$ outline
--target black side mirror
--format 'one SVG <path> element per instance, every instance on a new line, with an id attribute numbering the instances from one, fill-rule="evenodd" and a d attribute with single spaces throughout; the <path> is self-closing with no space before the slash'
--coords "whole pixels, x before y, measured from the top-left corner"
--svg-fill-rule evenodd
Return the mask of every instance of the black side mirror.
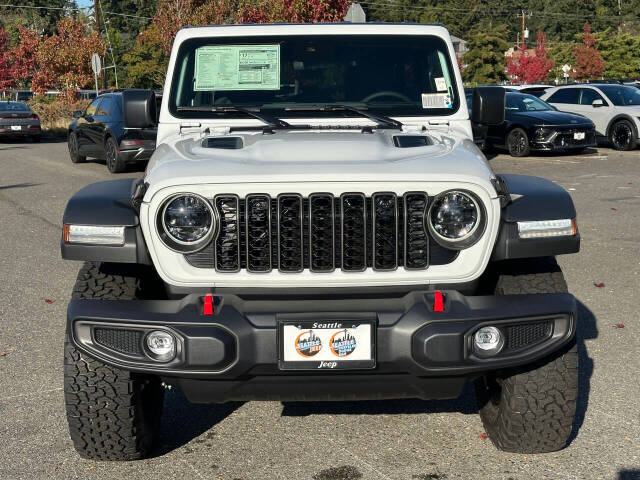
<path id="1" fill-rule="evenodd" d="M 123 123 L 125 128 L 145 128 L 157 126 L 157 113 L 155 94 L 153 90 L 133 89 L 129 89 L 122 92 L 122 97 Z"/>
<path id="2" fill-rule="evenodd" d="M 473 100 L 471 118 L 471 122 L 482 125 L 499 125 L 505 121 L 505 99 L 506 93 L 504 88 L 500 87 L 475 87 L 473 94 Z"/>
<path id="3" fill-rule="evenodd" d="M 82 117 L 82 111 L 78 110 L 73 112 L 73 118 L 77 119 Z"/>

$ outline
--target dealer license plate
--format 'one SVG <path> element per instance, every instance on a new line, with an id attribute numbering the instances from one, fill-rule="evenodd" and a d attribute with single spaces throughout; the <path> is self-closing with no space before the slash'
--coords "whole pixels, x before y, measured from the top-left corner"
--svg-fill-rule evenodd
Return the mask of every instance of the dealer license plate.
<path id="1" fill-rule="evenodd" d="M 574 135 L 574 140 L 584 140 L 585 138 L 585 132 L 575 132 Z"/>
<path id="2" fill-rule="evenodd" d="M 318 320 L 290 321 L 279 321 L 279 368 L 285 370 L 293 369 L 312 370 L 364 369 L 375 368 L 375 324 L 373 320 Z"/>
<path id="3" fill-rule="evenodd" d="M 16 131 L 20 131 L 22 127 L 20 126 L 11 126 L 11 130 Z"/>

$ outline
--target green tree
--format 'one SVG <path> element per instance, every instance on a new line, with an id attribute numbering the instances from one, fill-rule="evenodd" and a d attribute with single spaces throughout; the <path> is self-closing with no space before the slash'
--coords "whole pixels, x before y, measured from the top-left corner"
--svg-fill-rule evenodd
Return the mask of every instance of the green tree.
<path id="1" fill-rule="evenodd" d="M 561 68 L 566 64 L 572 66 L 575 64 L 575 59 L 573 53 L 573 49 L 576 44 L 571 42 L 557 42 L 550 50 L 549 56 L 554 60 L 554 66 L 549 73 L 548 78 L 551 81 L 558 79 L 558 82 L 564 83 L 564 73 Z"/>
<path id="2" fill-rule="evenodd" d="M 468 49 L 463 58 L 465 66 L 463 73 L 463 79 L 467 82 L 478 84 L 503 82 L 507 79 L 505 71 L 506 62 L 504 54 L 508 47 L 508 43 L 504 39 L 506 36 L 506 26 L 502 24 L 495 25 L 490 22 L 486 22 L 481 24 L 475 33 L 469 37 L 467 45 Z"/>
<path id="3" fill-rule="evenodd" d="M 594 34 L 597 47 L 605 62 L 605 67 L 604 76 L 610 78 L 628 78 L 640 76 L 640 36 L 634 36 L 628 33 L 621 32 L 617 34 L 610 29 Z"/>
<path id="4" fill-rule="evenodd" d="M 154 24 L 148 30 L 139 35 L 133 47 L 127 53 L 122 56 L 122 63 L 126 70 L 126 85 L 130 87 L 147 88 L 162 88 L 165 78 L 169 56 L 157 40 L 158 35 Z"/>

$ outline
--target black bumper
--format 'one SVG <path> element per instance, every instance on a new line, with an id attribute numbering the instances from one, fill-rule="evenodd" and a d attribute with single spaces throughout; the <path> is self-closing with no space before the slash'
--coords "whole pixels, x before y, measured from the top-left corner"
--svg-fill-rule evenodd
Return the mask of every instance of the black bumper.
<path id="1" fill-rule="evenodd" d="M 155 147 L 140 147 L 142 148 L 123 150 L 125 149 L 121 149 L 118 154 L 121 159 L 126 163 L 133 163 L 147 161 L 149 160 L 155 150 Z"/>
<path id="2" fill-rule="evenodd" d="M 74 300 L 69 303 L 68 320 L 72 340 L 78 349 L 108 364 L 133 371 L 157 374 L 168 382 L 179 384 L 189 399 L 196 402 L 221 402 L 233 400 L 335 400 L 415 397 L 420 398 L 455 398 L 460 394 L 466 382 L 486 371 L 530 363 L 557 350 L 570 341 L 575 334 L 577 317 L 575 298 L 569 294 L 498 296 L 464 296 L 455 291 L 445 291 L 444 312 L 433 312 L 433 292 L 417 291 L 390 298 L 371 298 L 284 300 L 243 299 L 234 295 L 215 296 L 214 316 L 203 316 L 201 295 L 189 295 L 180 300 L 148 301 L 120 301 Z M 344 320 L 353 319 L 373 319 L 376 325 L 375 369 L 355 371 L 283 371 L 278 368 L 278 321 L 292 319 Z M 170 330 L 178 339 L 177 358 L 167 363 L 157 363 L 145 355 L 144 333 L 154 329 Z M 495 325 L 507 336 L 504 349 L 493 358 L 480 358 L 473 353 L 472 336 L 481 325 Z M 531 326 L 548 325 L 546 333 L 527 343 L 526 338 Z M 101 328 L 119 332 L 107 342 L 95 332 Z"/>

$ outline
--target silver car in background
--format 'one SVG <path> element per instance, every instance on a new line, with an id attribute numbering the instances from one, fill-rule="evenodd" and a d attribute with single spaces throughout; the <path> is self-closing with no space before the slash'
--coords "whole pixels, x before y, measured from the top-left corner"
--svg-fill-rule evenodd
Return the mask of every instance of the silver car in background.
<path id="1" fill-rule="evenodd" d="M 579 114 L 589 118 L 595 123 L 597 135 L 601 138 L 608 140 L 613 148 L 617 150 L 631 150 L 639 144 L 640 132 L 640 89 L 625 85 L 615 84 L 577 84 L 567 86 L 552 88 L 545 92 L 540 98 L 561 111 Z"/>
<path id="2" fill-rule="evenodd" d="M 29 137 L 35 142 L 39 142 L 41 138 L 41 126 L 39 117 L 30 109 L 28 105 L 22 102 L 8 101 L 0 101 L 0 139 L 4 137 Z"/>

